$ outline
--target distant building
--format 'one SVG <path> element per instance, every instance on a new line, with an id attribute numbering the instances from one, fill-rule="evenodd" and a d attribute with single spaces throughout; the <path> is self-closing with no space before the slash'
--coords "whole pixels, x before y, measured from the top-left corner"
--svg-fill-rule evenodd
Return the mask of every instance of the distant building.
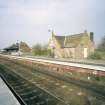
<path id="1" fill-rule="evenodd" d="M 20 42 L 19 46 L 19 50 L 23 53 L 27 53 L 31 52 L 31 48 L 28 46 L 29 45 L 24 42 Z"/>
<path id="2" fill-rule="evenodd" d="M 53 53 L 55 57 L 64 58 L 87 58 L 90 54 L 94 52 L 95 45 L 94 44 L 94 39 L 93 32 L 86 32 L 85 30 L 85 32 L 78 34 L 71 35 L 65 36 L 59 36 L 57 35 L 53 32 L 52 31 L 52 35 L 49 41 L 49 47 L 52 51 L 52 53 Z"/>
<path id="3" fill-rule="evenodd" d="M 17 43 L 12 45 L 11 46 L 4 49 L 5 53 L 6 53 L 14 55 L 20 55 L 26 53 L 30 53 L 31 52 L 31 48 L 24 42 L 19 42 L 21 43 Z"/>

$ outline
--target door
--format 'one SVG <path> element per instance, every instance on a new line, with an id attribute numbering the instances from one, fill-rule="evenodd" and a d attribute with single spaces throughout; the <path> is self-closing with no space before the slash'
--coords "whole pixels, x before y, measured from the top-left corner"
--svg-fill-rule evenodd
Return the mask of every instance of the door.
<path id="1" fill-rule="evenodd" d="M 87 48 L 84 48 L 84 58 L 87 58 Z"/>

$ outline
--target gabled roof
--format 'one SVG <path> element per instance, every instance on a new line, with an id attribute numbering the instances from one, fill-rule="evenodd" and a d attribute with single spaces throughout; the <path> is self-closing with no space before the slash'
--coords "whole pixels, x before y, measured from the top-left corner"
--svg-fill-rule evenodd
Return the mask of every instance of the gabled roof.
<path id="1" fill-rule="evenodd" d="M 20 50 L 23 52 L 30 52 L 31 50 L 31 48 L 27 45 L 28 44 L 24 42 L 20 42 Z"/>
<path id="2" fill-rule="evenodd" d="M 61 36 L 55 36 L 57 35 L 54 36 L 61 47 L 69 47 L 70 49 L 70 47 L 74 48 L 74 47 L 78 46 L 78 44 L 83 40 L 81 39 L 85 36 L 88 36 L 88 33 L 84 32 L 86 33 L 75 34 L 75 35 Z"/>
<path id="3" fill-rule="evenodd" d="M 25 42 L 21 42 L 19 43 L 13 44 L 10 46 L 6 48 L 3 49 L 6 51 L 19 51 L 19 50 L 23 52 L 30 52 L 31 50 L 31 49 Z"/>

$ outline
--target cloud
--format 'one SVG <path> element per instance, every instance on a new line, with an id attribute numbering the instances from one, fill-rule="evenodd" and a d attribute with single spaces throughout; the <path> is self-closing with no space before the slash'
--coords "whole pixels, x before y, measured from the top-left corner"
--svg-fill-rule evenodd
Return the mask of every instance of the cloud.
<path id="1" fill-rule="evenodd" d="M 44 10 L 24 10 L 22 14 L 24 14 L 24 19 L 30 24 L 46 24 L 48 19 L 48 12 Z"/>
<path id="2" fill-rule="evenodd" d="M 100 33 L 104 32 L 104 28 L 103 28 L 105 25 L 104 19 L 105 17 L 104 12 L 105 14 L 105 6 L 104 8 L 105 1 L 103 0 L 100 1 L 96 0 L 0 0 L 0 34 L 1 32 L 0 42 L 7 41 L 12 42 L 18 38 L 21 40 L 25 40 L 29 42 L 42 42 L 43 40 L 47 42 L 49 40 L 46 40 L 50 37 L 50 33 L 49 33 L 46 31 L 50 28 L 54 29 L 56 33 L 63 35 L 64 34 L 78 33 L 85 30 L 86 29 L 89 31 L 93 31 L 97 34 L 96 36 Z"/>

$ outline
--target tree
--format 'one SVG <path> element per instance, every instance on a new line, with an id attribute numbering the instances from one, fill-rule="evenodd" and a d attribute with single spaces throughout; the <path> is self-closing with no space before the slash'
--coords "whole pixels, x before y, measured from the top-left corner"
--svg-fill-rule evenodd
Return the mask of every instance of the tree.
<path id="1" fill-rule="evenodd" d="M 92 55 L 90 55 L 90 58 L 95 59 L 105 59 L 105 36 L 104 36 L 101 41 L 101 42 L 98 47 Z"/>
<path id="2" fill-rule="evenodd" d="M 38 56 L 36 55 L 41 56 L 49 56 L 50 52 L 50 50 L 48 50 L 48 45 L 47 44 L 41 45 L 42 44 L 37 44 L 33 46 L 32 51 L 35 56 Z"/>
<path id="3" fill-rule="evenodd" d="M 101 43 L 99 45 L 97 50 L 103 52 L 105 52 L 105 35 L 102 39 Z"/>
<path id="4" fill-rule="evenodd" d="M 35 56 L 36 55 L 41 55 L 41 51 L 42 47 L 40 44 L 37 44 L 33 46 L 32 50 Z"/>

